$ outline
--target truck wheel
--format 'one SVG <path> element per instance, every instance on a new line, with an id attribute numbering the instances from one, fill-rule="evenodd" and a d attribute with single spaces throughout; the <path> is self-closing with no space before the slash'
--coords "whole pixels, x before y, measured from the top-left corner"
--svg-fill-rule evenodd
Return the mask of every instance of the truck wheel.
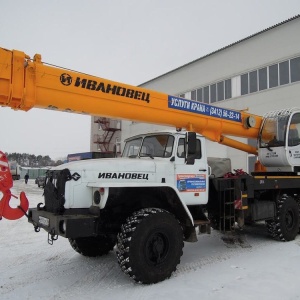
<path id="1" fill-rule="evenodd" d="M 126 223 L 122 225 L 121 230 L 117 238 L 117 245 L 118 249 L 117 254 L 119 264 L 124 273 L 128 274 L 131 278 L 138 282 L 146 284 L 156 283 L 164 280 L 170 277 L 172 272 L 176 270 L 176 266 L 180 263 L 180 258 L 182 254 L 183 242 L 183 231 L 177 219 L 171 214 L 164 210 L 156 208 L 147 208 L 134 213 L 131 217 L 127 218 Z"/>
<path id="2" fill-rule="evenodd" d="M 91 237 L 87 237 L 74 239 L 70 238 L 69 239 L 70 244 L 75 251 L 85 256 L 92 257 L 100 256 L 108 254 L 114 247 L 116 243 L 116 239 L 106 235 L 102 235 L 104 236 Z"/>
<path id="3" fill-rule="evenodd" d="M 277 214 L 275 220 L 266 221 L 267 228 L 270 235 L 275 238 L 284 241 L 289 241 L 294 240 L 298 233 L 299 229 L 299 206 L 297 202 L 291 197 L 284 194 L 280 199 L 277 200 Z"/>

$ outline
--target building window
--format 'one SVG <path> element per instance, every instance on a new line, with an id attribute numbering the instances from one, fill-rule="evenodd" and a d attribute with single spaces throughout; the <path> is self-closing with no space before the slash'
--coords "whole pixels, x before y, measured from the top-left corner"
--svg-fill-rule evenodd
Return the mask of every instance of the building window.
<path id="1" fill-rule="evenodd" d="M 248 73 L 240 75 L 241 83 L 241 90 L 240 94 L 243 95 L 255 92 L 259 90 L 260 91 L 270 88 L 276 87 L 280 85 L 290 84 L 291 82 L 300 81 L 300 57 L 298 57 L 293 59 L 282 62 L 278 64 L 274 64 L 268 67 L 260 68 L 262 69 L 252 71 Z"/>
<path id="2" fill-rule="evenodd" d="M 280 85 L 288 84 L 289 82 L 289 61 L 286 61 L 279 64 L 279 79 Z"/>
<path id="3" fill-rule="evenodd" d="M 191 92 L 189 91 L 185 93 L 185 98 L 190 100 L 191 98 Z"/>
<path id="4" fill-rule="evenodd" d="M 199 89 L 197 89 L 197 101 L 202 102 L 203 101 L 202 90 L 204 89 L 201 88 Z"/>
<path id="5" fill-rule="evenodd" d="M 224 81 L 220 81 L 222 82 L 217 83 L 217 101 L 220 101 L 224 100 Z"/>
<path id="6" fill-rule="evenodd" d="M 191 91 L 191 100 L 196 100 L 196 90 L 192 90 L 194 91 Z"/>
<path id="7" fill-rule="evenodd" d="M 241 75 L 241 95 L 249 94 L 248 93 L 248 73 Z"/>
<path id="8" fill-rule="evenodd" d="M 300 57 L 296 57 L 298 58 L 291 59 L 290 64 L 291 62 L 290 68 L 291 66 L 291 82 L 293 82 L 300 81 Z"/>
<path id="9" fill-rule="evenodd" d="M 258 70 L 259 82 L 259 90 L 264 90 L 268 88 L 267 70 L 267 67 L 263 68 Z"/>
<path id="10" fill-rule="evenodd" d="M 275 64 L 240 75 L 238 75 L 232 78 L 214 83 L 180 95 L 178 96 L 180 97 L 206 103 L 213 103 L 234 97 L 268 89 L 295 82 L 300 81 L 300 56 L 292 59 Z"/>
<path id="11" fill-rule="evenodd" d="M 207 86 L 203 88 L 203 92 L 204 90 L 203 95 L 203 102 L 205 103 L 209 103 L 209 86 Z"/>
<path id="12" fill-rule="evenodd" d="M 216 84 L 212 84 L 211 86 L 210 84 L 210 103 L 212 103 L 216 102 Z"/>
<path id="13" fill-rule="evenodd" d="M 232 88 L 231 79 L 227 79 L 226 81 L 225 79 L 225 99 L 228 99 L 232 97 Z"/>
<path id="14" fill-rule="evenodd" d="M 278 64 L 276 64 L 269 67 L 269 88 L 275 87 L 278 86 Z"/>
<path id="15" fill-rule="evenodd" d="M 256 70 L 254 71 L 253 71 L 249 73 L 250 89 L 250 93 L 256 92 L 258 89 L 257 74 L 257 70 Z"/>

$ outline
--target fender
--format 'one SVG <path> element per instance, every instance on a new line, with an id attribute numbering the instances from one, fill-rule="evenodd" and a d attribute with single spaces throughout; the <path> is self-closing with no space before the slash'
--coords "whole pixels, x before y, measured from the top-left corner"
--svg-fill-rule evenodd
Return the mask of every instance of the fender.
<path id="1" fill-rule="evenodd" d="M 105 208 L 109 194 L 109 188 L 126 188 L 131 187 L 135 188 L 136 187 L 136 183 L 128 183 L 124 184 L 120 183 L 111 183 L 107 184 L 99 182 L 91 182 L 87 184 L 87 187 L 96 188 L 104 188 L 104 192 L 100 203 L 100 209 L 101 209 Z M 184 211 L 185 212 L 188 219 L 188 224 L 189 222 L 190 226 L 194 226 L 194 223 L 193 218 L 187 206 L 181 199 L 179 194 L 177 190 L 174 186 L 166 186 L 165 184 L 143 183 L 144 184 L 138 187 L 140 188 L 144 188 L 142 187 L 149 188 L 161 188 L 159 187 L 166 188 L 170 188 L 176 195 L 178 200 L 181 204 Z"/>

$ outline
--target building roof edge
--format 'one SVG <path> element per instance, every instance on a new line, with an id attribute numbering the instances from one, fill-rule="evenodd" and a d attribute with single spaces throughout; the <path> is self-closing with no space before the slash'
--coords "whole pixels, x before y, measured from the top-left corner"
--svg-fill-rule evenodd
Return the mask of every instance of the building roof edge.
<path id="1" fill-rule="evenodd" d="M 285 24 L 298 18 L 300 18 L 300 14 L 299 14 L 284 21 L 278 23 L 263 30 L 246 37 L 228 45 L 221 48 L 212 52 L 192 61 L 185 64 L 176 68 L 156 77 L 145 82 L 138 86 L 142 86 L 164 76 L 174 72 L 178 70 L 194 63 L 201 60 L 220 52 L 224 50 L 234 46 L 247 40 L 266 32 Z"/>

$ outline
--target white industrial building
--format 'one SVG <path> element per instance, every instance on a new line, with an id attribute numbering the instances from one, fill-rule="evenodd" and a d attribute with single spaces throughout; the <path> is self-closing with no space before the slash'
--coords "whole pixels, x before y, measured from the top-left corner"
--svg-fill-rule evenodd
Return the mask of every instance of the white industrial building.
<path id="1" fill-rule="evenodd" d="M 294 107 L 300 107 L 300 40 L 299 36 L 300 28 L 300 14 L 292 18 L 264 30 L 200 58 L 140 85 L 142 87 L 218 106 L 240 110 L 248 109 L 251 113 L 262 115 L 272 110 Z M 166 127 L 137 123 L 129 121 L 121 121 L 92 117 L 91 136 L 91 151 L 112 152 L 117 143 L 117 151 L 120 151 L 119 143 L 130 136 L 144 132 L 166 129 Z M 243 152 L 211 142 L 207 142 L 207 152 L 209 156 L 228 157 L 232 159 L 232 169 L 241 168 L 251 172 L 255 158 Z M 250 140 L 251 145 L 257 141 Z"/>

